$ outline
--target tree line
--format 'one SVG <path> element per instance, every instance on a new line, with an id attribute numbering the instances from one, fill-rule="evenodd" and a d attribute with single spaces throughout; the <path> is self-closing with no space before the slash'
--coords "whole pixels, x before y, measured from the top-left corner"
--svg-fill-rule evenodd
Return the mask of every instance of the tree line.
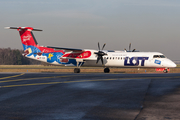
<path id="1" fill-rule="evenodd" d="M 28 65 L 41 64 L 41 62 L 31 59 L 29 59 L 25 57 L 22 55 L 23 51 L 23 50 L 16 49 L 6 48 L 0 48 L 0 65 Z"/>

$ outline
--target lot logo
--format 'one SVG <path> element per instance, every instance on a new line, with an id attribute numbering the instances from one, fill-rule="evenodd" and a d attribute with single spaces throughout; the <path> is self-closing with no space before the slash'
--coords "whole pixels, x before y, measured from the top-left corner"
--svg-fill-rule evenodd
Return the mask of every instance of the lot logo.
<path id="1" fill-rule="evenodd" d="M 23 42 L 30 41 L 31 37 L 29 34 L 27 36 L 23 36 Z"/>
<path id="2" fill-rule="evenodd" d="M 160 60 L 155 60 L 154 64 L 155 62 L 155 64 L 159 64 L 160 66 L 161 62 Z"/>
<path id="3" fill-rule="evenodd" d="M 124 66 L 138 66 L 140 61 L 141 61 L 141 66 L 144 66 L 145 60 L 148 60 L 150 58 L 148 57 L 135 57 L 129 58 L 131 57 L 126 57 L 124 62 Z"/>

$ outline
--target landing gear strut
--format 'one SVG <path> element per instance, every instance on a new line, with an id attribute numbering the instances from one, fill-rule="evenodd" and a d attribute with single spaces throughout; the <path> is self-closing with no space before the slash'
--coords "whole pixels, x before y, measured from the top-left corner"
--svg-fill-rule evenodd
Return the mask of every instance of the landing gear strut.
<path id="1" fill-rule="evenodd" d="M 74 73 L 80 73 L 80 68 L 82 65 L 84 61 L 80 59 L 81 60 L 76 60 L 77 64 L 77 68 L 74 68 Z"/>
<path id="2" fill-rule="evenodd" d="M 110 71 L 110 69 L 109 68 L 105 68 L 104 71 L 104 73 L 109 73 Z"/>

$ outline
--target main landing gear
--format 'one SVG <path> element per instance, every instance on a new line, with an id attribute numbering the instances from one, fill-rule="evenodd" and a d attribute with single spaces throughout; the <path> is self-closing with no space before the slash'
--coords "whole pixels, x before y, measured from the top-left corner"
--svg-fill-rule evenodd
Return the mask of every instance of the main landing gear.
<path id="1" fill-rule="evenodd" d="M 80 68 L 74 68 L 74 73 L 80 73 Z"/>
<path id="2" fill-rule="evenodd" d="M 74 73 L 80 73 L 80 68 L 74 68 Z M 104 68 L 104 73 L 109 73 L 110 71 L 110 69 L 108 68 Z"/>
<path id="3" fill-rule="evenodd" d="M 104 73 L 109 73 L 110 71 L 110 69 L 108 68 L 104 68 Z"/>
<path id="4" fill-rule="evenodd" d="M 77 68 L 74 68 L 74 73 L 80 73 L 80 68 L 82 65 L 84 61 L 80 59 L 81 60 L 76 60 L 77 64 Z"/>

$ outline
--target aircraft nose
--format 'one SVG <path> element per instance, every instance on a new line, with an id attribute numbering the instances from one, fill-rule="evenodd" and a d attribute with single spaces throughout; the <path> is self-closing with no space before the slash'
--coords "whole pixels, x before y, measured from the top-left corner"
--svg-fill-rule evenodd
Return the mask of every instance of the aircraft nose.
<path id="1" fill-rule="evenodd" d="M 173 68 L 177 66 L 173 61 L 169 60 L 167 60 L 165 64 L 166 67 Z"/>
<path id="2" fill-rule="evenodd" d="M 173 61 L 171 64 L 172 67 L 176 67 L 177 66 Z"/>

